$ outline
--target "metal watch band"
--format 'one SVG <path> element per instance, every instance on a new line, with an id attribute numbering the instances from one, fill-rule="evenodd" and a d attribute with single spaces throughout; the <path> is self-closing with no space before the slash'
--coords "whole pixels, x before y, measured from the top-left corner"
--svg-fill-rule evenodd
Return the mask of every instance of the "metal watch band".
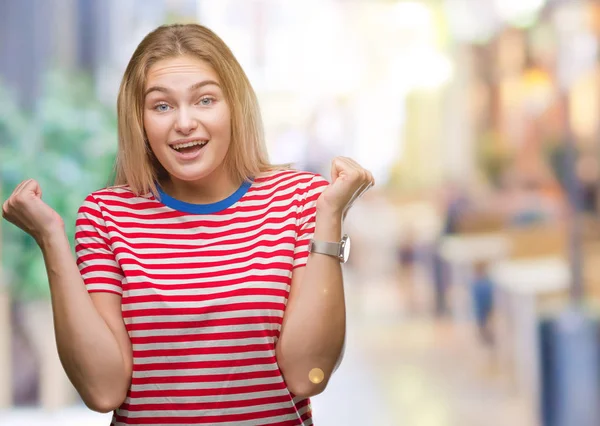
<path id="1" fill-rule="evenodd" d="M 328 255 L 335 257 L 339 259 L 340 255 L 340 248 L 341 244 L 334 242 L 318 241 L 313 239 L 311 242 L 310 252 Z"/>

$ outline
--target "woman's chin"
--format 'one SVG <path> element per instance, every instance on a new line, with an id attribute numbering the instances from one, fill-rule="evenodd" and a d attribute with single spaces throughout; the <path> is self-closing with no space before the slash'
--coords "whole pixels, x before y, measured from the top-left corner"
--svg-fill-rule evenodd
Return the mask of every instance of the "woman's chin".
<path id="1" fill-rule="evenodd" d="M 198 161 L 187 164 L 180 164 L 176 162 L 167 162 L 166 170 L 171 179 L 176 181 L 188 183 L 198 183 L 204 180 L 212 179 L 223 170 L 223 167 L 219 167 L 219 164 L 214 161 L 205 161 L 211 158 L 204 157 L 202 161 Z"/>
<path id="2" fill-rule="evenodd" d="M 192 183 L 199 182 L 208 178 L 212 174 L 213 170 L 208 170 L 203 167 L 202 169 L 186 167 L 187 168 L 173 168 L 168 172 L 171 178 L 177 181 L 188 183 Z"/>

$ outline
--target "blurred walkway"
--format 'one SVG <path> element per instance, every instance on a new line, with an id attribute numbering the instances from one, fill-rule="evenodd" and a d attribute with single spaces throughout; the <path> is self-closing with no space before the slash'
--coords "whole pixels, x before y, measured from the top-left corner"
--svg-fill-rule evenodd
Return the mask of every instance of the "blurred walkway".
<path id="1" fill-rule="evenodd" d="M 382 282 L 366 283 L 362 286 L 353 285 L 348 293 L 354 356 L 361 359 L 365 366 L 358 366 L 363 375 L 356 374 L 356 381 L 344 391 L 352 396 L 358 387 L 366 386 L 365 393 L 375 388 L 385 411 L 369 410 L 371 421 L 322 423 L 326 425 L 359 425 L 462 426 L 537 426 L 529 417 L 522 400 L 512 391 L 511 384 L 503 374 L 495 369 L 493 355 L 476 340 L 476 331 L 470 322 L 459 324 L 436 320 L 420 311 L 418 292 L 411 290 L 411 283 L 399 284 L 391 278 Z M 333 389 L 328 397 L 335 398 Z M 418 285 L 428 285 L 423 281 Z M 337 397 L 345 397 L 343 393 Z"/>

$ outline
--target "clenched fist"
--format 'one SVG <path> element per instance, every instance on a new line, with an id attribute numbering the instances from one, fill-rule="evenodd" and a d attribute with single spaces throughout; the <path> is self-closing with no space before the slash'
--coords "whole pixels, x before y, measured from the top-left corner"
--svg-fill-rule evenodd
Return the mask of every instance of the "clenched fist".
<path id="1" fill-rule="evenodd" d="M 64 232 L 64 223 L 61 217 L 52 208 L 42 201 L 42 191 L 37 181 L 30 179 L 19 184 L 8 199 L 3 203 L 2 210 L 2 216 L 7 220 L 31 235 L 39 244 L 46 238 L 57 232 Z"/>
<path id="2" fill-rule="evenodd" d="M 375 183 L 372 174 L 350 158 L 344 157 L 337 157 L 332 161 L 331 174 L 331 183 L 321 195 L 317 201 L 317 209 L 321 211 L 326 211 L 332 213 L 345 215 L 356 199 L 369 189 Z"/>

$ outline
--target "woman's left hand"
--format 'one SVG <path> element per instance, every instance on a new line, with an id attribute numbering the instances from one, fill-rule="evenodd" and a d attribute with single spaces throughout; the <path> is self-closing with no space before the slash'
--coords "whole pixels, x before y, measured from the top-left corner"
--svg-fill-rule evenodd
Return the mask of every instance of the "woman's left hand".
<path id="1" fill-rule="evenodd" d="M 332 161 L 331 174 L 331 183 L 321 195 L 317 201 L 317 210 L 324 213 L 345 215 L 356 199 L 369 189 L 375 183 L 372 174 L 350 158 L 344 157 L 337 157 Z"/>

